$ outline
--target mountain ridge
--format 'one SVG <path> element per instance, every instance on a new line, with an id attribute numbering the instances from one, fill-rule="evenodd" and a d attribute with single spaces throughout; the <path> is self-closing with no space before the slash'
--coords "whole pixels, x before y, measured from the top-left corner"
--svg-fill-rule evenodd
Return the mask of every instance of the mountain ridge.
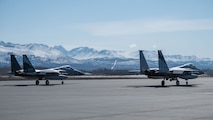
<path id="1" fill-rule="evenodd" d="M 50 67 L 58 65 L 69 64 L 77 67 L 81 69 L 86 69 L 111 68 L 113 64 L 113 69 L 139 69 L 139 55 L 138 51 L 129 52 L 125 51 L 104 50 L 97 50 L 93 48 L 85 47 L 80 47 L 74 48 L 70 50 L 66 50 L 63 46 L 60 45 L 52 47 L 44 44 L 31 43 L 27 44 L 17 44 L 9 42 L 0 41 L 0 67 L 5 66 L 9 66 L 10 62 L 9 54 L 14 54 L 18 57 L 19 63 L 22 63 L 21 58 L 23 54 L 29 55 L 28 56 L 36 66 L 41 66 Z M 165 58 L 169 66 L 173 66 L 183 64 L 187 62 L 193 63 L 197 66 L 205 69 L 210 67 L 211 69 L 213 66 L 213 61 L 209 58 L 199 58 L 194 55 L 190 56 L 174 55 L 165 55 Z M 152 67 L 158 67 L 157 58 L 157 51 L 144 51 L 144 54 L 151 68 Z"/>

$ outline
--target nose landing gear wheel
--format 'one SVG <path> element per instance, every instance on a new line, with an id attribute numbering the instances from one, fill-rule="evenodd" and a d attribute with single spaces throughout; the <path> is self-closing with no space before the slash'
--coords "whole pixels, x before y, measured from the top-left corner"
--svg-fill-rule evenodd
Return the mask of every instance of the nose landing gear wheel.
<path id="1" fill-rule="evenodd" d="M 64 83 L 64 81 L 61 81 L 62 86 Z"/>

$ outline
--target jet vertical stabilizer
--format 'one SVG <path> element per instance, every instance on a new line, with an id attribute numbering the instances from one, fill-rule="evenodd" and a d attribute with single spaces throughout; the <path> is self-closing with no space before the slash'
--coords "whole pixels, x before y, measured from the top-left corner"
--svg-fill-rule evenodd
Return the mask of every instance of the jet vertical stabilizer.
<path id="1" fill-rule="evenodd" d="M 21 67 L 15 57 L 15 55 L 11 55 L 11 73 L 15 73 L 16 71 L 21 70 Z"/>
<path id="2" fill-rule="evenodd" d="M 139 50 L 140 62 L 140 73 L 144 74 L 145 71 L 149 69 L 148 65 L 145 58 L 142 50 Z"/>
<path id="3" fill-rule="evenodd" d="M 170 72 L 169 71 L 169 69 L 167 64 L 161 51 L 162 50 L 158 50 L 158 54 L 159 66 L 159 72 L 164 73 Z"/>
<path id="4" fill-rule="evenodd" d="M 35 69 L 26 55 L 23 55 L 23 64 L 24 72 L 36 72 Z"/>

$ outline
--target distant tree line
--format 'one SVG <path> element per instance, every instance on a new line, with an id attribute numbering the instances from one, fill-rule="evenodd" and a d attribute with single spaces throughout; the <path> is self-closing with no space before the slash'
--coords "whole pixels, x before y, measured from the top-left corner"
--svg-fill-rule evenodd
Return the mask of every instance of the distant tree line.
<path id="1" fill-rule="evenodd" d="M 129 70 L 114 70 L 103 68 L 104 69 L 100 69 L 89 71 L 87 72 L 89 72 L 93 75 L 133 75 L 136 73 L 130 73 Z"/>
<path id="2" fill-rule="evenodd" d="M 204 70 L 205 74 L 212 77 L 213 75 L 213 69 L 208 69 Z"/>
<path id="3" fill-rule="evenodd" d="M 84 71 L 86 72 L 91 73 L 93 75 L 132 75 L 135 73 L 130 73 L 129 70 L 114 70 L 103 68 L 98 69 L 89 71 Z M 3 67 L 5 68 L 0 68 L 0 75 L 8 75 L 9 71 L 10 71 L 10 67 Z M 37 68 L 40 69 L 46 69 L 44 68 Z M 83 71 L 85 70 L 81 70 Z"/>

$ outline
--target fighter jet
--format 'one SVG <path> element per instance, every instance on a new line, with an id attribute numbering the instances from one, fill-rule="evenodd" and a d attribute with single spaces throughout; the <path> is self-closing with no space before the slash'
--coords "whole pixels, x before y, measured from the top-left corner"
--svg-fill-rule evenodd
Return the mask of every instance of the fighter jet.
<path id="1" fill-rule="evenodd" d="M 194 66 L 193 64 L 185 64 L 180 66 L 174 67 L 169 69 L 167 64 L 161 51 L 159 49 L 158 51 L 158 60 L 159 68 L 153 68 L 151 69 L 149 68 L 147 63 L 143 54 L 143 51 L 139 51 L 140 57 L 140 67 L 141 73 L 146 75 L 150 78 L 163 78 L 162 82 L 161 80 L 161 85 L 164 86 L 165 86 L 165 80 L 169 80 L 171 81 L 175 80 L 176 81 L 176 85 L 179 85 L 180 83 L 178 79 L 179 78 L 185 79 L 186 81 L 186 85 L 188 85 L 188 79 L 194 79 L 198 77 L 198 75 L 204 74 L 202 73 L 204 72 Z"/>
<path id="2" fill-rule="evenodd" d="M 35 69 L 31 63 L 26 55 L 23 55 L 23 70 L 17 61 L 14 55 L 11 55 L 11 73 L 12 73 L 16 76 L 20 76 L 30 78 L 35 78 L 39 79 L 35 81 L 36 85 L 39 85 L 39 80 L 45 79 L 46 81 L 46 85 L 49 85 L 49 80 L 62 80 L 61 83 L 62 84 L 64 84 L 63 79 L 67 78 L 67 76 L 63 74 L 62 75 L 60 70 L 47 69 L 39 70 Z"/>
<path id="3" fill-rule="evenodd" d="M 200 75 L 205 73 L 201 70 L 197 68 L 197 67 L 190 63 L 185 64 L 180 66 L 169 68 L 168 67 L 168 66 L 161 51 L 162 50 L 158 50 L 159 67 L 159 73 L 164 74 L 164 79 L 161 83 L 162 86 L 166 85 L 165 84 L 165 80 L 169 80 L 171 81 L 175 80 L 176 81 L 176 85 L 179 85 L 180 83 L 178 79 L 179 78 L 185 79 L 186 81 L 186 85 L 188 85 L 188 80 L 190 79 L 194 79 L 198 77 Z"/>

